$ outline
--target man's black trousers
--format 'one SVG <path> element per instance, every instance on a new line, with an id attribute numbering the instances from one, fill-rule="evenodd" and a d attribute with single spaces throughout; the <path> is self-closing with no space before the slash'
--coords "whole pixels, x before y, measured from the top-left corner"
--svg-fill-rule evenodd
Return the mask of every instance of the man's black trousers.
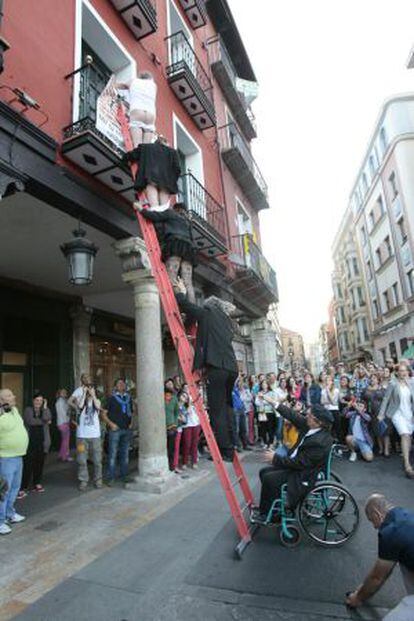
<path id="1" fill-rule="evenodd" d="M 262 484 L 260 502 L 260 513 L 267 514 L 270 509 L 272 504 L 275 499 L 280 497 L 283 484 L 288 482 L 289 477 L 291 476 L 291 472 L 287 469 L 281 469 L 273 466 L 269 466 L 260 470 L 259 476 Z"/>
<path id="2" fill-rule="evenodd" d="M 215 437 L 223 457 L 232 457 L 233 453 L 233 422 L 232 399 L 232 392 L 238 373 L 210 366 L 207 369 L 207 396 L 210 420 Z"/>

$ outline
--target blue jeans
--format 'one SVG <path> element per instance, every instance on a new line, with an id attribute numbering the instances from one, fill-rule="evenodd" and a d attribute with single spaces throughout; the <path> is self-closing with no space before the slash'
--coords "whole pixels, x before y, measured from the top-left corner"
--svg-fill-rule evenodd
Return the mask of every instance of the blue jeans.
<path id="1" fill-rule="evenodd" d="M 132 433 L 130 429 L 119 429 L 114 431 L 110 430 L 108 433 L 109 449 L 107 469 L 107 480 L 114 480 L 116 472 L 117 455 L 119 460 L 120 474 L 121 478 L 125 478 L 128 474 L 129 450 L 130 442 Z"/>
<path id="2" fill-rule="evenodd" d="M 247 426 L 246 415 L 245 411 L 239 410 L 234 409 L 233 428 L 233 444 L 235 448 L 241 445 L 241 443 L 244 448 L 247 444 Z"/>
<path id="3" fill-rule="evenodd" d="M 23 465 L 23 461 L 22 457 L 0 457 L 0 476 L 7 481 L 8 486 L 8 490 L 5 495 L 5 499 L 0 502 L 0 525 L 4 523 L 6 519 L 13 517 L 15 513 L 14 504 L 21 484 Z"/>

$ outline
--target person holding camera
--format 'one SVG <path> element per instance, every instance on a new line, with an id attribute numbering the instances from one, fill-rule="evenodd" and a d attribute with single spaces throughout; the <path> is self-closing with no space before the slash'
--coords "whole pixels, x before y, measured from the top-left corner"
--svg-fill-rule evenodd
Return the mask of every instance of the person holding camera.
<path id="1" fill-rule="evenodd" d="M 26 453 L 29 441 L 29 437 L 20 414 L 16 406 L 16 399 L 12 391 L 8 389 L 1 389 L 0 394 L 0 480 L 1 484 L 0 499 L 0 535 L 11 534 L 10 524 L 18 524 L 26 519 L 15 511 L 14 504 L 20 488 L 23 468 L 23 457 Z"/>
<path id="2" fill-rule="evenodd" d="M 89 374 L 84 373 L 81 377 L 81 386 L 74 391 L 67 403 L 77 410 L 76 425 L 76 441 L 79 487 L 79 491 L 86 491 L 89 479 L 88 465 L 87 462 L 89 453 L 91 451 L 94 468 L 94 484 L 96 488 L 102 488 L 102 449 L 100 419 L 101 403 L 97 396 Z"/>
<path id="3" fill-rule="evenodd" d="M 49 450 L 51 442 L 49 429 L 52 419 L 51 413 L 47 405 L 47 401 L 42 394 L 36 392 L 33 397 L 32 406 L 26 407 L 23 416 L 24 423 L 28 432 L 29 438 L 29 444 L 28 449 L 23 461 L 24 462 L 22 482 L 22 486 L 19 498 L 26 496 L 32 481 L 34 491 L 41 493 L 45 492 L 42 481 L 45 456 Z"/>

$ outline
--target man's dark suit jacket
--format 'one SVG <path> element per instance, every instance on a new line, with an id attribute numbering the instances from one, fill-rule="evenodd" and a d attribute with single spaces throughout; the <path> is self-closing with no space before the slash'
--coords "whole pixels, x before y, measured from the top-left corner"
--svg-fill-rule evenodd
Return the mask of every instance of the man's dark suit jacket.
<path id="1" fill-rule="evenodd" d="M 234 333 L 233 326 L 230 318 L 222 311 L 218 308 L 208 307 L 201 307 L 188 301 L 185 295 L 177 293 L 176 297 L 181 311 L 187 315 L 191 320 L 198 322 L 197 334 L 193 367 L 196 370 L 209 366 L 237 373 L 238 370 L 237 363 L 232 344 Z"/>
<path id="2" fill-rule="evenodd" d="M 321 429 L 309 437 L 305 438 L 294 458 L 274 456 L 273 461 L 273 465 L 276 469 L 285 470 L 289 475 L 287 483 L 288 489 L 289 504 L 293 508 L 305 494 L 309 491 L 316 481 L 317 475 L 320 470 L 325 468 L 333 442 L 333 438 L 329 430 Z M 292 423 L 299 430 L 299 439 L 295 446 L 289 451 L 289 455 L 291 455 L 309 430 L 305 417 L 299 414 L 292 409 L 284 405 L 279 405 L 277 410 L 284 418 Z"/>

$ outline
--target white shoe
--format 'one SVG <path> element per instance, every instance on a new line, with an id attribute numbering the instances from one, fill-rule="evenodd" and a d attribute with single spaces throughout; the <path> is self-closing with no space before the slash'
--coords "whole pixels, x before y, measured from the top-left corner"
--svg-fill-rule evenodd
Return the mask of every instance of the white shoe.
<path id="1" fill-rule="evenodd" d="M 353 451 L 352 451 L 350 455 L 349 460 L 351 462 L 355 462 L 357 459 L 357 453 Z"/>
<path id="2" fill-rule="evenodd" d="M 12 531 L 12 530 L 8 524 L 4 523 L 0 525 L 0 535 L 6 535 L 11 533 Z"/>
<path id="3" fill-rule="evenodd" d="M 16 513 L 13 516 L 13 517 L 7 519 L 8 522 L 12 524 L 15 524 L 20 523 L 26 520 L 26 517 L 20 514 Z"/>

